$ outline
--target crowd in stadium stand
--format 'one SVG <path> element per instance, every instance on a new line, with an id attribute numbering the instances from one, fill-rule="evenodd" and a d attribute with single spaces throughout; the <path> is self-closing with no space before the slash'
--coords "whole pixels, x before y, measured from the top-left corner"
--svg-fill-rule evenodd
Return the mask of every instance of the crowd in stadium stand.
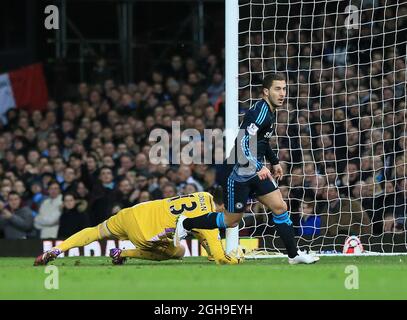
<path id="1" fill-rule="evenodd" d="M 181 122 L 181 129 L 194 128 L 202 133 L 205 128 L 224 128 L 223 95 L 224 91 L 223 62 L 203 45 L 199 57 L 183 59 L 177 55 L 173 56 L 167 68 L 153 71 L 150 79 L 132 84 L 122 85 L 109 78 L 96 77 L 99 81 L 95 83 L 79 83 L 76 98 L 58 103 L 54 100 L 49 100 L 46 112 L 35 111 L 31 115 L 23 110 L 12 109 L 6 114 L 7 122 L 2 127 L 0 139 L 0 232 L 4 238 L 65 238 L 84 227 L 97 225 L 123 208 L 149 200 L 171 197 L 180 194 L 212 189 L 216 184 L 216 168 L 204 164 L 186 165 L 154 165 L 149 160 L 149 152 L 153 143 L 149 141 L 149 134 L 153 129 L 161 128 L 171 132 L 172 121 L 177 120 Z"/>
<path id="2" fill-rule="evenodd" d="M 280 185 L 284 198 L 288 200 L 298 235 L 333 236 L 339 234 L 381 234 L 385 232 L 400 232 L 406 229 L 407 201 L 407 156 L 406 65 L 406 20 L 396 18 L 406 14 L 406 8 L 397 12 L 395 6 L 382 11 L 365 10 L 361 17 L 360 28 L 346 29 L 346 15 L 331 20 L 321 15 L 312 20 L 305 18 L 299 24 L 304 30 L 300 31 L 296 28 L 287 32 L 270 30 L 270 39 L 278 39 L 273 43 L 263 46 L 258 45 L 267 40 L 267 31 L 264 35 L 253 33 L 243 41 L 252 45 L 241 47 L 251 59 L 243 59 L 240 68 L 240 98 L 245 109 L 250 106 L 250 97 L 258 95 L 263 70 L 287 70 L 289 87 L 288 91 L 287 108 L 278 113 L 277 135 L 272 144 L 278 146 L 280 159 L 287 174 Z M 306 30 L 311 28 L 311 24 L 314 29 L 311 36 Z M 253 82 L 258 87 L 248 87 Z"/>
<path id="3" fill-rule="evenodd" d="M 216 166 L 207 164 L 156 165 L 150 162 L 149 153 L 152 144 L 148 138 L 152 129 L 161 128 L 171 131 L 172 120 L 180 121 L 181 129 L 194 128 L 202 133 L 205 128 L 225 129 L 223 54 L 215 55 L 204 44 L 196 57 L 172 56 L 167 67 L 154 70 L 149 79 L 129 84 L 121 84 L 100 73 L 95 83 L 79 83 L 76 98 L 58 103 L 50 99 L 45 112 L 36 111 L 31 114 L 14 108 L 7 112 L 7 122 L 1 126 L 0 145 L 0 236 L 7 239 L 30 238 L 65 238 L 84 227 L 98 224 L 121 209 L 141 202 L 204 190 L 211 191 L 216 187 Z M 239 94 L 241 112 L 245 111 L 260 91 L 245 89 L 249 83 L 260 84 L 263 70 L 288 70 L 288 97 L 286 107 L 278 111 L 277 138 L 272 138 L 272 145 L 278 154 L 285 173 L 279 189 L 287 200 L 298 235 L 377 234 L 403 231 L 405 227 L 407 201 L 406 72 L 405 53 L 398 47 L 382 45 L 392 40 L 386 38 L 394 26 L 388 23 L 372 43 L 380 49 L 351 54 L 360 43 L 335 42 L 322 44 L 322 39 L 334 38 L 345 31 L 327 27 L 314 33 L 312 44 L 298 32 L 280 35 L 278 42 L 260 53 L 253 46 L 249 63 L 248 52 L 241 56 Z M 368 42 L 383 25 L 378 23 L 361 30 Z M 258 204 L 248 205 L 248 211 L 260 212 L 264 209 Z M 265 67 L 260 60 L 261 56 L 275 57 Z M 253 33 L 247 41 L 253 44 L 262 39 Z M 345 51 L 349 59 L 340 59 Z"/>

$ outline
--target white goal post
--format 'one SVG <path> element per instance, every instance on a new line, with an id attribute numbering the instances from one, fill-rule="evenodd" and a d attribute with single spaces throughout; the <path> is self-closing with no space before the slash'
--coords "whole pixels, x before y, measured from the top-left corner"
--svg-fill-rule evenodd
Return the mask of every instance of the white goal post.
<path id="1" fill-rule="evenodd" d="M 226 155 L 232 148 L 241 117 L 253 102 L 260 98 L 262 78 L 270 72 L 280 72 L 286 76 L 288 88 L 285 106 L 277 111 L 276 136 L 272 138 L 272 147 L 279 157 L 285 173 L 280 189 L 289 207 L 299 248 L 325 254 L 341 253 L 345 239 L 352 234 L 358 236 L 367 252 L 390 253 L 407 252 L 406 218 L 407 214 L 407 78 L 406 62 L 407 42 L 407 4 L 403 1 L 377 0 L 334 1 L 313 0 L 271 1 L 265 0 L 225 0 Z M 282 253 L 284 248 L 274 229 L 270 213 L 254 199 L 251 199 L 240 227 L 226 231 L 226 252 L 232 252 L 247 239 L 256 240 L 259 253 Z"/>
<path id="2" fill-rule="evenodd" d="M 238 34 L 239 18 L 239 8 L 238 1 L 230 0 L 226 0 L 225 5 L 225 111 L 226 147 L 226 155 L 229 155 L 233 147 L 234 141 L 237 135 L 237 131 L 239 127 L 239 113 L 238 92 L 239 88 L 238 77 L 239 69 L 238 71 L 239 52 L 238 44 L 239 38 Z M 226 228 L 226 252 L 229 253 L 238 248 L 239 236 L 239 228 Z"/>

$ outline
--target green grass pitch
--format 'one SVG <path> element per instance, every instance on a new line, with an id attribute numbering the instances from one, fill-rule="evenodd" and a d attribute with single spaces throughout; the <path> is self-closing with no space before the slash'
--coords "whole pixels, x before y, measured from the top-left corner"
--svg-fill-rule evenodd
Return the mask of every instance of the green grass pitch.
<path id="1" fill-rule="evenodd" d="M 154 262 L 139 260 L 129 260 L 127 264 L 122 266 L 113 266 L 108 257 L 64 258 L 58 259 L 51 264 L 58 266 L 59 280 L 59 290 L 47 290 L 44 285 L 47 275 L 45 267 L 32 267 L 34 258 L 0 258 L 0 299 L 162 299 L 167 300 L 188 299 L 222 299 L 241 300 L 260 299 L 264 300 L 285 299 L 407 299 L 407 256 L 383 256 L 381 257 L 322 257 L 318 263 L 313 265 L 289 265 L 285 259 L 246 260 L 242 265 L 226 266 L 219 266 L 209 262 L 204 257 L 186 258 L 182 261 L 172 261 Z M 347 265 L 354 265 L 358 267 L 359 277 L 359 289 L 349 290 L 345 288 L 345 278 L 350 275 L 344 272 Z"/>

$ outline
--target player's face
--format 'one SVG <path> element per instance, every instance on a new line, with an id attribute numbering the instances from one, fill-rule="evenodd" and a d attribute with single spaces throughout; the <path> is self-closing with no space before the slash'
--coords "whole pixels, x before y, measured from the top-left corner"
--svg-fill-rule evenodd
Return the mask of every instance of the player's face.
<path id="1" fill-rule="evenodd" d="M 264 98 L 268 100 L 270 104 L 280 107 L 283 105 L 286 95 L 286 88 L 287 90 L 286 81 L 284 80 L 274 80 L 271 87 L 268 89 L 263 89 Z"/>

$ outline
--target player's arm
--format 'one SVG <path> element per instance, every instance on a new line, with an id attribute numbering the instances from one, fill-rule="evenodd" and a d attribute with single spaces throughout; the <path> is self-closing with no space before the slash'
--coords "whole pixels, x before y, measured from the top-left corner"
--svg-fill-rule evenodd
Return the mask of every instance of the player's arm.
<path id="1" fill-rule="evenodd" d="M 257 159 L 257 155 L 253 151 L 253 147 L 256 146 L 257 148 L 256 138 L 257 140 L 257 134 L 264 122 L 263 116 L 265 111 L 266 106 L 258 111 L 251 109 L 246 113 L 243 121 L 239 129 L 244 129 L 244 134 L 238 142 L 242 154 L 247 161 L 256 168 L 256 172 L 260 170 L 264 165 Z"/>
<path id="2" fill-rule="evenodd" d="M 257 160 L 252 151 L 253 146 L 257 145 L 257 143 L 253 142 L 254 138 L 257 138 L 257 134 L 260 129 L 265 125 L 266 125 L 265 120 L 266 116 L 269 106 L 264 102 L 263 106 L 257 110 L 251 108 L 246 114 L 244 120 L 240 128 L 245 130 L 245 134 L 240 142 L 241 152 L 250 163 L 251 165 L 255 166 L 257 174 L 261 180 L 268 178 L 272 180 L 272 176 L 268 168 L 264 166 L 262 162 Z"/>
<path id="3" fill-rule="evenodd" d="M 213 258 L 217 264 L 237 264 L 242 263 L 242 259 L 235 257 L 230 256 L 226 254 L 222 245 L 219 235 L 219 229 L 207 230 L 199 229 L 195 229 L 193 233 L 198 239 L 207 252 L 209 256 L 213 257 Z"/>
<path id="4" fill-rule="evenodd" d="M 279 163 L 279 159 L 275 152 L 272 149 L 270 144 L 268 143 L 266 150 L 265 157 L 268 162 L 272 165 L 273 169 L 273 177 L 278 180 L 280 180 L 281 179 L 283 175 L 283 171 L 282 168 Z"/>
<path id="5" fill-rule="evenodd" d="M 275 152 L 272 149 L 270 144 L 268 144 L 266 150 L 265 157 L 266 159 L 272 166 L 280 164 L 279 163 L 279 159 Z"/>

